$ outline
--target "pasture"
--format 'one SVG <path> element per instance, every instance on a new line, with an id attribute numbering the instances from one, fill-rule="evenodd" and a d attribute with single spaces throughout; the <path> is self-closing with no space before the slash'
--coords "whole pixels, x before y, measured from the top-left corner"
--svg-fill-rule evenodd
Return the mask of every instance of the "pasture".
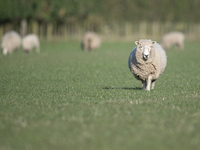
<path id="1" fill-rule="evenodd" d="M 24 149 L 33 150 L 125 150 L 142 150 L 146 149 L 151 150 L 163 150 L 174 149 L 178 150 L 199 149 L 200 145 L 200 63 L 199 55 L 200 53 L 200 43 L 196 42 L 191 42 L 185 43 L 185 51 L 180 51 L 173 48 L 166 51 L 168 61 L 166 69 L 156 82 L 155 89 L 149 92 L 141 90 L 141 82 L 135 79 L 128 67 L 128 58 L 130 53 L 135 46 L 134 42 L 130 43 L 124 42 L 105 42 L 97 51 L 91 52 L 82 52 L 79 42 L 42 42 L 40 55 L 33 51 L 28 55 L 20 50 L 10 55 L 4 56 L 0 52 L 0 150 L 20 150 Z"/>

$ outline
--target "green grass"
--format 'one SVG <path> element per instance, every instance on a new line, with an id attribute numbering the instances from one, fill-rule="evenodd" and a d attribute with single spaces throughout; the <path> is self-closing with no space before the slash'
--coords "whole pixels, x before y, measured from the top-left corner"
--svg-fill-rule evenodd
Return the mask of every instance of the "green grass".
<path id="1" fill-rule="evenodd" d="M 133 43 L 104 43 L 99 50 L 92 52 L 82 52 L 79 42 L 67 42 L 51 43 L 43 42 L 41 45 L 41 53 L 37 54 L 34 50 L 30 55 L 21 51 L 15 52 L 11 55 L 4 56 L 0 53 L 0 150 L 22 150 L 24 149 L 33 150 L 123 150 L 128 149 L 133 150 L 166 150 L 173 149 L 177 150 L 200 149 L 200 74 L 199 43 L 185 43 L 185 51 L 174 50 L 173 48 L 167 51 L 168 61 L 167 67 L 164 73 L 159 78 L 155 85 L 155 89 L 149 92 L 141 90 L 141 82 L 135 79 L 128 68 L 128 58 L 131 51 L 136 45 Z"/>

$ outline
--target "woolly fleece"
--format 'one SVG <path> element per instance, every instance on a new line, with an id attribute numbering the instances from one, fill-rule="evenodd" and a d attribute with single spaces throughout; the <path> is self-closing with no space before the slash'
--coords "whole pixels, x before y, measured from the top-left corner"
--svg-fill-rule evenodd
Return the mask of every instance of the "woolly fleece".
<path id="1" fill-rule="evenodd" d="M 183 51 L 184 47 L 184 43 L 185 37 L 183 33 L 177 31 L 173 31 L 175 32 L 172 32 L 165 34 L 162 38 L 161 44 L 163 48 L 169 49 L 170 47 L 174 45 L 178 48 L 182 49 Z"/>
<path id="2" fill-rule="evenodd" d="M 26 36 L 22 39 L 22 45 L 23 49 L 25 52 L 29 52 L 34 48 L 36 48 L 36 52 L 38 52 L 39 54 L 40 50 L 40 45 L 38 36 L 34 34 L 30 34 Z"/>
<path id="3" fill-rule="evenodd" d="M 152 77 L 151 80 L 154 81 L 158 79 L 159 75 L 163 73 L 167 64 L 167 61 L 166 54 L 162 47 L 158 44 L 157 43 L 153 44 L 151 40 L 141 39 L 139 42 L 139 46 L 136 46 L 132 51 L 129 56 L 128 64 L 129 66 L 130 71 L 131 71 L 137 80 L 141 80 L 142 82 L 143 83 L 147 81 L 150 75 Z M 146 61 L 143 57 L 143 54 L 139 47 L 140 46 L 144 46 L 147 45 L 152 46 L 151 50 L 150 51 L 149 57 Z"/>

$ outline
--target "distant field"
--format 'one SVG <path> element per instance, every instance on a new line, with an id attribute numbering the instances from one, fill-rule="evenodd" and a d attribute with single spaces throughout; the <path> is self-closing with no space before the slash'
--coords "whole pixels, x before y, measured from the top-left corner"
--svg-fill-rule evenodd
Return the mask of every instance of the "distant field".
<path id="1" fill-rule="evenodd" d="M 200 148 L 200 48 L 200 43 L 185 43 L 185 51 L 180 51 L 173 48 L 167 51 L 168 64 L 164 74 L 159 77 L 154 89 L 149 92 L 141 90 L 141 82 L 135 79 L 128 68 L 128 58 L 130 53 L 135 46 L 135 43 L 104 43 L 99 50 L 92 52 L 82 52 L 79 42 L 65 42 L 51 43 L 43 42 L 41 45 L 41 53 L 38 54 L 34 51 L 28 55 L 21 50 L 10 55 L 4 56 L 0 52 L 0 149 L 3 150 L 101 150 L 142 150 L 146 149 L 151 150 L 195 150 Z"/>

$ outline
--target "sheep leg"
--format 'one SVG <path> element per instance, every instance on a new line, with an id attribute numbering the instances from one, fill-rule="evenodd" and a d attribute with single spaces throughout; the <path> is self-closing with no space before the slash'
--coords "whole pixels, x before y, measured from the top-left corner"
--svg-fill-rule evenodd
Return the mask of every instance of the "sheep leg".
<path id="1" fill-rule="evenodd" d="M 177 51 L 180 47 L 179 43 L 175 43 L 175 48 Z"/>
<path id="2" fill-rule="evenodd" d="M 152 80 L 151 90 L 152 89 L 154 89 L 156 80 Z"/>
<path id="3" fill-rule="evenodd" d="M 142 80 L 142 89 L 145 90 L 146 88 L 146 80 Z"/>
<path id="4" fill-rule="evenodd" d="M 84 45 L 84 51 L 88 51 L 88 47 Z"/>
<path id="5" fill-rule="evenodd" d="M 182 43 L 180 44 L 181 50 L 184 50 L 184 44 Z"/>
<path id="6" fill-rule="evenodd" d="M 7 55 L 8 52 L 7 49 L 3 49 L 3 54 L 6 55 Z"/>
<path id="7" fill-rule="evenodd" d="M 37 54 L 38 53 L 40 52 L 40 48 L 38 46 L 36 49 Z"/>
<path id="8" fill-rule="evenodd" d="M 150 75 L 148 78 L 148 81 L 146 89 L 148 91 L 150 91 L 150 87 L 152 78 Z"/>

